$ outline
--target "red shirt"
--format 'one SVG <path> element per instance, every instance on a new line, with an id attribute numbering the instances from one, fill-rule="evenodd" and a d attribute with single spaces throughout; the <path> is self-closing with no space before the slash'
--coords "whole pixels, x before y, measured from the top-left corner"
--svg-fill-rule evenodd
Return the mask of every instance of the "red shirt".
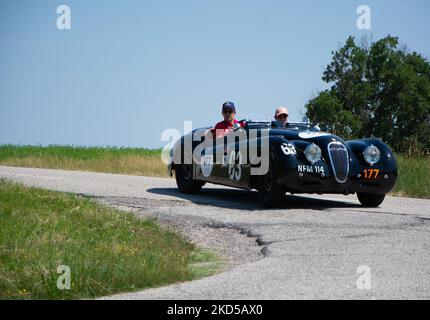
<path id="1" fill-rule="evenodd" d="M 221 121 L 216 124 L 215 129 L 216 138 L 222 137 L 230 132 L 230 129 L 234 127 L 232 123 L 231 122 Z M 234 120 L 234 125 L 238 125 L 241 127 L 245 126 L 243 122 L 240 122 L 235 119 Z M 220 131 L 223 130 L 223 132 Z"/>

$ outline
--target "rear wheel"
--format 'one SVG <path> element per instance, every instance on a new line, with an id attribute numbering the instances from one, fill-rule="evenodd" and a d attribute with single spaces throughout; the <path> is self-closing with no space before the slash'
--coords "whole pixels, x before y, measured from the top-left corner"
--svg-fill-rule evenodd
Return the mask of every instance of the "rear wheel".
<path id="1" fill-rule="evenodd" d="M 273 164 L 271 160 L 270 162 L 268 171 L 265 175 L 260 177 L 258 185 L 259 198 L 262 205 L 268 208 L 276 206 L 280 204 L 281 200 L 285 198 L 286 191 L 284 187 L 276 182 L 277 178 L 275 169 Z"/>
<path id="2" fill-rule="evenodd" d="M 193 179 L 193 166 L 190 164 L 186 164 L 182 165 L 177 165 L 175 168 L 175 176 L 177 185 L 179 190 L 184 193 L 190 194 L 194 194 L 199 192 L 204 184 L 204 182 L 198 181 Z"/>
<path id="3" fill-rule="evenodd" d="M 363 206 L 368 207 L 377 207 L 384 201 L 385 195 L 386 194 L 380 194 L 362 193 L 357 193 L 357 195 L 358 199 Z"/>

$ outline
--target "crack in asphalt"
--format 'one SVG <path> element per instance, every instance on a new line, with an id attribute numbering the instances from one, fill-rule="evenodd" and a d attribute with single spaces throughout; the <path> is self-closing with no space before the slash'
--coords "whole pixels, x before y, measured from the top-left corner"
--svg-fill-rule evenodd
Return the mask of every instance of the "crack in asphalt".
<path id="1" fill-rule="evenodd" d="M 172 220 L 172 217 L 168 214 L 166 218 L 165 212 L 159 210 L 161 209 L 168 209 L 171 213 L 179 203 L 182 206 L 195 206 L 196 202 L 191 202 L 184 200 L 162 199 L 153 199 L 142 197 L 95 196 L 90 194 L 78 193 L 78 196 L 100 200 L 112 205 L 117 205 L 140 210 L 148 210 L 148 213 L 154 215 L 159 219 L 162 214 L 164 219 Z M 227 229 L 234 230 L 250 238 L 254 238 L 257 244 L 262 247 L 261 251 L 263 254 L 268 251 L 264 247 L 278 242 L 289 241 L 295 241 L 291 239 L 274 241 L 264 241 L 262 234 L 255 232 L 239 223 L 231 222 L 226 222 L 189 215 L 182 215 L 181 218 L 190 219 L 202 227 L 207 227 L 217 229 Z M 362 214 L 390 215 L 415 219 L 416 223 L 406 222 L 395 225 L 381 226 L 376 226 L 364 225 L 360 227 L 364 229 L 385 230 L 395 231 L 393 230 L 405 230 L 428 224 L 430 220 L 430 218 L 422 217 L 418 215 L 408 214 L 393 212 L 384 212 L 373 210 L 350 210 L 341 208 L 349 213 Z M 287 226 L 292 228 L 325 229 L 334 229 L 357 228 L 357 224 L 347 224 L 343 223 L 342 225 L 330 224 L 304 223 L 285 222 L 265 223 L 257 223 L 253 222 L 251 227 Z M 323 211 L 336 214 L 345 214 L 338 208 L 310 208 L 314 211 Z M 379 233 L 369 233 L 365 234 L 360 234 L 342 235 L 341 238 L 360 238 L 373 236 L 377 236 Z M 207 206 L 214 206 L 210 202 Z M 198 220 L 205 221 L 199 224 Z M 237 209 L 230 207 L 231 211 Z M 419 230 L 425 232 L 430 232 L 427 230 Z M 309 237 L 301 239 L 311 239 Z M 206 202 L 202 199 L 201 203 Z"/>
<path id="2" fill-rule="evenodd" d="M 271 227 L 274 232 L 276 227 L 285 226 L 293 229 L 302 228 L 312 230 L 352 229 L 356 231 L 359 229 L 368 230 L 375 230 L 381 232 L 360 233 L 353 233 L 336 236 L 342 239 L 378 238 L 388 236 L 384 231 L 393 231 L 406 230 L 427 224 L 430 220 L 430 218 L 424 218 L 409 214 L 404 214 L 393 212 L 384 212 L 373 210 L 369 211 L 357 210 L 344 210 L 351 214 L 386 215 L 398 216 L 404 218 L 414 219 L 414 222 L 403 222 L 398 224 L 373 226 L 368 224 L 359 226 L 352 223 L 343 223 L 339 226 L 334 223 L 297 223 L 289 221 L 285 222 L 263 223 L 253 222 L 247 225 L 235 222 L 227 222 L 200 216 L 193 215 L 181 214 L 179 218 L 186 222 L 178 221 L 179 216 L 173 217 L 177 206 L 186 207 L 191 207 L 202 206 L 195 202 L 191 202 L 183 200 L 163 199 L 152 199 L 141 197 L 94 196 L 86 194 L 80 194 L 80 196 L 96 199 L 111 205 L 115 205 L 128 208 L 137 209 L 139 214 L 149 215 L 177 228 L 181 229 L 186 236 L 189 234 L 184 226 L 190 227 L 196 229 L 200 228 L 223 229 L 231 230 L 254 240 L 256 244 L 260 247 L 261 258 L 270 256 L 270 251 L 269 246 L 278 243 L 287 242 L 308 241 L 314 239 L 324 239 L 331 235 L 277 240 L 264 240 L 263 233 L 251 230 L 260 227 Z M 342 213 L 339 208 L 312 208 L 313 213 L 322 211 L 332 214 Z M 233 212 L 238 211 L 230 206 L 229 209 Z M 430 232 L 427 230 L 421 230 L 419 231 Z M 209 204 L 208 207 L 214 207 Z"/>

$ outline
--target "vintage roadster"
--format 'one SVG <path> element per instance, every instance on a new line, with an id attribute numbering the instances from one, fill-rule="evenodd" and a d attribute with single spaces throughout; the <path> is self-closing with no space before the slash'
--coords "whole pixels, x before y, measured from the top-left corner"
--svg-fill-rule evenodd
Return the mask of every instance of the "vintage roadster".
<path id="1" fill-rule="evenodd" d="M 196 134 L 200 129 L 193 131 L 179 139 L 170 151 L 169 171 L 172 176 L 174 171 L 178 189 L 184 193 L 198 193 L 206 182 L 251 190 L 256 188 L 262 205 L 266 207 L 274 206 L 287 199 L 286 193 L 335 193 L 347 195 L 357 193 L 358 199 L 363 206 L 376 207 L 382 203 L 386 194 L 394 187 L 397 176 L 397 166 L 395 156 L 388 146 L 379 139 L 365 139 L 346 141 L 339 137 L 325 132 L 307 122 L 299 123 L 291 123 L 285 128 L 276 127 L 275 123 L 268 121 L 247 121 L 244 127 L 233 131 L 220 139 L 211 139 L 215 129 L 205 128 L 205 134 Z M 231 134 L 235 139 L 228 139 Z"/>

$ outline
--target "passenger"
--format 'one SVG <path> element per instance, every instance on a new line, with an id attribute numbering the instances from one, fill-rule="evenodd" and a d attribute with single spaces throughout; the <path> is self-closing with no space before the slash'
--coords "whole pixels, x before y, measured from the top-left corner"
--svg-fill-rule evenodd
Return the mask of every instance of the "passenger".
<path id="1" fill-rule="evenodd" d="M 234 103 L 232 102 L 226 101 L 222 106 L 222 113 L 224 120 L 220 122 L 217 123 L 215 127 L 216 138 L 222 137 L 223 136 L 229 133 L 231 129 L 243 127 L 244 123 L 240 122 L 235 119 L 236 112 Z"/>
<path id="2" fill-rule="evenodd" d="M 274 118 L 277 120 L 274 123 L 275 126 L 278 127 L 284 128 L 288 126 L 288 112 L 287 108 L 283 107 L 279 107 L 275 110 L 275 114 Z"/>

